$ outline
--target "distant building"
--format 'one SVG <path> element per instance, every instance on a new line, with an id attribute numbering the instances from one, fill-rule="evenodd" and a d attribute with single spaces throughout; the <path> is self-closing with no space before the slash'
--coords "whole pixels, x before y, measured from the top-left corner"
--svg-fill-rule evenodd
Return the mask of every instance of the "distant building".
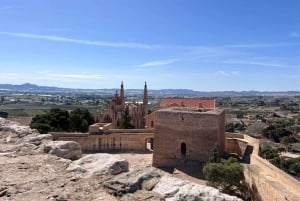
<path id="1" fill-rule="evenodd" d="M 144 90 L 143 103 L 141 104 L 133 102 L 131 103 L 125 104 L 125 95 L 123 81 L 121 84 L 120 94 L 119 95 L 117 90 L 112 100 L 110 101 L 107 109 L 100 110 L 96 113 L 95 117 L 95 121 L 101 123 L 112 123 L 111 127 L 114 129 L 123 127 L 122 126 L 122 112 L 124 112 L 126 107 L 128 107 L 129 113 L 130 118 L 131 116 L 131 123 L 135 129 L 145 128 L 145 116 L 148 112 L 148 101 L 147 84 L 145 81 Z"/>

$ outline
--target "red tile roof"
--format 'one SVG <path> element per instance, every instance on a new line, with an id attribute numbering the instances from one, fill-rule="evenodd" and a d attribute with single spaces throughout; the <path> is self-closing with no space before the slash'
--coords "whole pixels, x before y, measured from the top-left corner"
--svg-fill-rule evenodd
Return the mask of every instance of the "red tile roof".
<path id="1" fill-rule="evenodd" d="M 184 107 L 197 108 L 210 109 L 214 109 L 215 107 L 215 99 L 210 99 L 192 98 L 163 98 L 160 104 L 160 108 L 175 107 Z"/>

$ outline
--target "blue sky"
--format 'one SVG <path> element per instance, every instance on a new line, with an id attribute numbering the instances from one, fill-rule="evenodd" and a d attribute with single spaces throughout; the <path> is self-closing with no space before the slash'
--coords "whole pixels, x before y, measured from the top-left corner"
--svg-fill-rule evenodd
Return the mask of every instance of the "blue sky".
<path id="1" fill-rule="evenodd" d="M 283 1 L 279 0 L 253 0 L 249 1 L 237 0 L 186 0 L 80 0 L 0 0 L 0 83 L 20 84 L 28 82 L 42 85 L 77 88 L 117 88 L 123 79 L 126 88 L 141 88 L 146 80 L 150 89 L 177 88 L 185 88 L 203 91 L 244 90 L 278 91 L 291 90 L 300 90 L 300 1 L 296 0 Z"/>

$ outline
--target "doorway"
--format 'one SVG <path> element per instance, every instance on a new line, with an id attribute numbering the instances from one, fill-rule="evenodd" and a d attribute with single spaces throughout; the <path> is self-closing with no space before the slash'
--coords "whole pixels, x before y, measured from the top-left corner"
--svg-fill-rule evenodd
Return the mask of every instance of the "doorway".
<path id="1" fill-rule="evenodd" d="M 181 143 L 181 153 L 184 158 L 186 155 L 186 143 L 182 142 L 184 143 Z"/>

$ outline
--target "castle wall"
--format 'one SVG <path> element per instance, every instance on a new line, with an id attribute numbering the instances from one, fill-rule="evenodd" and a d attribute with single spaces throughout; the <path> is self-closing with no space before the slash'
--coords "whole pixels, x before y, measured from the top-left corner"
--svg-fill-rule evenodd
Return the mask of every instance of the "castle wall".
<path id="1" fill-rule="evenodd" d="M 182 160 L 207 161 L 211 155 L 213 149 L 216 144 L 219 146 L 220 153 L 223 154 L 225 145 L 225 136 L 223 127 L 225 123 L 225 115 L 224 111 L 219 113 L 209 112 L 193 112 L 182 110 L 178 111 L 170 110 L 160 110 L 155 113 L 154 143 L 153 164 L 155 166 L 175 166 Z M 186 153 L 182 155 L 182 145 L 184 142 L 186 149 Z"/>
<path id="2" fill-rule="evenodd" d="M 50 133 L 54 135 L 54 139 L 57 140 L 70 141 L 74 141 L 78 142 L 81 146 L 84 152 L 97 152 L 114 151 L 112 150 L 121 151 L 125 151 L 129 150 L 142 151 L 146 150 L 146 144 L 149 139 L 153 138 L 153 134 L 147 130 L 139 129 L 140 133 L 136 132 L 129 133 L 130 131 L 125 132 L 126 129 L 121 130 L 118 133 L 118 129 L 114 129 L 117 133 L 113 133 L 111 130 L 110 133 L 99 135 L 78 134 L 64 133 Z"/>
<path id="3" fill-rule="evenodd" d="M 258 156 L 254 155 L 255 156 L 251 156 L 251 165 L 247 165 L 244 169 L 244 173 L 246 181 L 257 195 L 259 200 L 268 201 L 295 201 L 299 200 L 300 192 L 300 182 L 294 178 L 278 168 L 273 165 L 266 160 Z"/>
<path id="4" fill-rule="evenodd" d="M 238 155 L 240 157 L 238 158 L 243 158 L 244 154 L 248 144 L 247 142 L 240 139 L 228 138 L 226 138 L 225 143 L 225 152 L 230 153 L 234 153 Z"/>
<path id="5" fill-rule="evenodd" d="M 246 181 L 257 196 L 256 200 L 269 201 L 295 201 L 299 200 L 300 194 L 300 182 L 282 170 L 273 165 L 268 161 L 258 156 L 259 144 L 259 140 L 251 137 L 247 135 L 226 133 L 225 151 L 229 151 L 235 153 L 241 152 L 244 148 L 246 142 L 253 147 L 253 152 L 250 159 L 251 163 L 248 165 L 244 165 L 244 173 Z"/>

